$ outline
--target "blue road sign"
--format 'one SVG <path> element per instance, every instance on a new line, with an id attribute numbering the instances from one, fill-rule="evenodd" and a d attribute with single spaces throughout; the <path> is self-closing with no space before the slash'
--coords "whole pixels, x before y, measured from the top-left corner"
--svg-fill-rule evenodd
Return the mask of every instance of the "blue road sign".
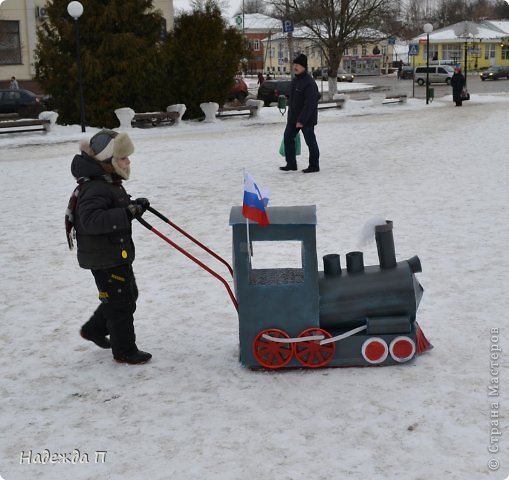
<path id="1" fill-rule="evenodd" d="M 418 55 L 419 51 L 419 45 L 417 44 L 409 44 L 409 48 L 408 53 L 409 56 L 414 56 Z"/>
<path id="2" fill-rule="evenodd" d="M 293 32 L 294 30 L 294 25 L 292 20 L 283 20 L 283 32 L 286 33 Z"/>

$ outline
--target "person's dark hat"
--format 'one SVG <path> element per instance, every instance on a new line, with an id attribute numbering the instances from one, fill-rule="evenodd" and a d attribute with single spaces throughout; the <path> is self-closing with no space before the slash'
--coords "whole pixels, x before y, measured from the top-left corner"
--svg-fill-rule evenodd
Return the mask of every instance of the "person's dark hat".
<path id="1" fill-rule="evenodd" d="M 306 69 L 308 68 L 308 64 L 306 55 L 302 54 L 300 54 L 294 59 L 293 63 L 296 64 L 298 64 L 302 66 Z"/>

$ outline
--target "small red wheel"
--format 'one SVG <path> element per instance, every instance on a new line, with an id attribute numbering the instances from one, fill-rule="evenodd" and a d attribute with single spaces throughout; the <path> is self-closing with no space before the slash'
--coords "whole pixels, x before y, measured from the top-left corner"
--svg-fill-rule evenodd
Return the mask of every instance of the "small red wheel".
<path id="1" fill-rule="evenodd" d="M 333 342 L 323 345 L 319 344 L 321 340 L 309 340 L 305 341 L 294 343 L 295 355 L 298 361 L 305 367 L 314 368 L 322 367 L 328 364 L 334 356 L 335 350 L 335 343 Z M 331 334 L 324 330 L 319 328 L 311 328 L 302 332 L 298 337 L 299 338 L 314 336 L 320 336 L 326 338 L 331 338 Z"/>
<path id="2" fill-rule="evenodd" d="M 266 337 L 272 337 L 276 339 L 288 339 L 290 338 L 288 334 L 281 330 L 272 328 L 261 331 L 255 338 L 252 345 L 253 355 L 260 365 L 266 368 L 273 369 L 281 368 L 288 364 L 292 358 L 293 352 L 292 344 L 283 342 L 274 341 Z"/>

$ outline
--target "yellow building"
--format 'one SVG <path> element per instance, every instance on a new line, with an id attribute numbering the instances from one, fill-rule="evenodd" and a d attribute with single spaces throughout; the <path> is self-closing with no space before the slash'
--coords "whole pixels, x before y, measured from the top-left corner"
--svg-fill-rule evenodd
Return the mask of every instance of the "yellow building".
<path id="1" fill-rule="evenodd" d="M 379 75 L 392 66 L 394 51 L 394 45 L 386 39 L 368 41 L 350 48 L 342 54 L 342 66 L 347 72 L 359 75 Z M 266 52 L 264 63 L 264 70 L 276 74 L 290 74 L 293 58 L 290 58 L 288 35 L 278 31 L 262 41 Z M 327 66 L 327 62 L 311 32 L 304 28 L 296 28 L 292 35 L 294 57 L 299 53 L 304 53 L 308 58 L 308 70 L 311 72 L 322 66 Z M 375 31 L 368 31 L 370 37 L 377 38 L 383 37 L 382 33 Z"/>
<path id="2" fill-rule="evenodd" d="M 458 64 L 469 71 L 483 69 L 493 65 L 509 66 L 509 21 L 486 21 L 482 23 L 462 22 L 429 33 L 429 60 L 449 61 Z M 427 60 L 427 36 L 423 33 L 411 42 L 419 45 L 418 55 L 415 56 L 415 65 L 425 65 Z"/>
<path id="3" fill-rule="evenodd" d="M 36 30 L 38 25 L 47 17 L 45 6 L 45 0 L 4 0 L 0 5 L 0 86 L 6 87 L 12 75 L 16 77 L 21 87 L 37 90 L 37 86 L 33 80 L 35 74 L 34 61 L 34 53 L 37 42 Z M 153 0 L 154 9 L 160 10 L 166 21 L 166 30 L 172 30 L 174 21 L 173 0 Z M 61 14 L 68 16 L 67 10 Z"/>

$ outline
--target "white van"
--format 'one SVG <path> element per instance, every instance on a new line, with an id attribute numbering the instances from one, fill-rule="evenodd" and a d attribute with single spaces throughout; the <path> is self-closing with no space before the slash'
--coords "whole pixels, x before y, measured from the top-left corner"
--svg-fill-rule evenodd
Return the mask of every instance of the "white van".
<path id="1" fill-rule="evenodd" d="M 454 66 L 458 65 L 458 62 L 453 60 L 430 60 L 429 65 L 438 66 L 444 65 L 448 65 L 454 68 Z"/>
<path id="2" fill-rule="evenodd" d="M 429 69 L 429 79 L 430 83 L 445 83 L 449 85 L 451 80 L 452 75 L 454 74 L 454 70 L 451 66 L 447 65 L 431 66 L 430 64 Z M 415 81 L 421 86 L 425 84 L 426 82 L 428 67 L 424 66 L 420 67 L 415 67 Z"/>

